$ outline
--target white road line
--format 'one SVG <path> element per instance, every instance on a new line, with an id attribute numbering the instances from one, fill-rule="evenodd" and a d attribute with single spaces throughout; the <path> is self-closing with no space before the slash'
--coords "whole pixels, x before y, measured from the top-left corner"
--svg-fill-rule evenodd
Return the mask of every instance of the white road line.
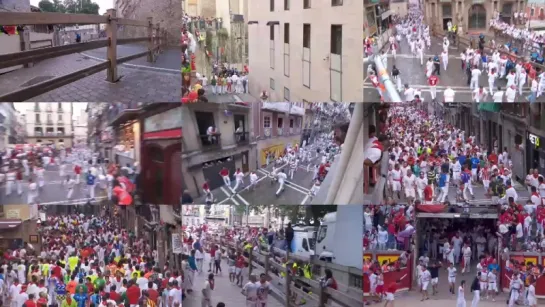
<path id="1" fill-rule="evenodd" d="M 309 189 L 302 186 L 296 184 L 291 181 L 286 180 L 286 182 L 290 183 L 289 184 L 299 188 L 303 190 L 306 190 L 307 192 L 311 191 Z M 266 170 L 262 170 L 265 172 L 266 172 L 267 175 L 269 175 Z"/>
<path id="2" fill-rule="evenodd" d="M 308 199 L 309 197 L 309 195 L 307 194 L 301 203 L 301 205 L 304 205 Z"/>
<path id="3" fill-rule="evenodd" d="M 294 186 L 291 185 L 294 183 L 290 183 L 292 182 L 286 180 L 284 186 L 284 187 L 288 187 L 299 192 L 303 194 L 308 194 L 309 192 L 310 191 L 305 191 L 298 188 Z M 259 169 L 258 171 L 261 171 L 262 173 L 266 174 L 263 170 Z"/>
<path id="4" fill-rule="evenodd" d="M 235 195 L 247 206 L 251 205 L 243 198 L 243 197 L 236 193 L 236 190 L 230 186 L 229 187 L 229 188 L 233 194 L 234 195 Z"/>
<path id="5" fill-rule="evenodd" d="M 455 92 L 456 93 L 473 93 L 473 90 L 469 89 L 470 88 L 454 87 L 455 86 L 451 87 Z M 412 88 L 419 89 L 423 89 L 429 91 L 430 87 L 429 86 L 419 85 L 411 85 Z M 448 87 L 444 86 L 437 86 L 437 91 L 444 90 Z M 372 86 L 368 86 L 366 85 L 362 88 L 367 89 L 376 89 Z M 529 94 L 531 92 L 528 90 L 522 90 L 523 94 L 525 93 Z M 488 90 L 488 86 L 484 88 Z"/>
<path id="6" fill-rule="evenodd" d="M 227 190 L 226 190 L 224 186 L 222 186 L 221 189 L 226 195 L 228 198 L 228 199 L 232 200 L 235 204 L 235 205 L 239 206 L 240 204 L 233 198 L 231 196 Z"/>
<path id="7" fill-rule="evenodd" d="M 397 53 L 396 58 L 406 58 L 419 59 L 419 56 L 415 56 L 411 54 L 398 54 Z M 438 55 L 428 54 L 424 54 L 423 57 L 425 60 L 431 57 L 440 56 Z M 452 55 L 449 55 L 449 59 L 462 59 L 461 57 Z M 394 58 L 394 56 L 392 55 L 388 55 L 387 58 Z"/>

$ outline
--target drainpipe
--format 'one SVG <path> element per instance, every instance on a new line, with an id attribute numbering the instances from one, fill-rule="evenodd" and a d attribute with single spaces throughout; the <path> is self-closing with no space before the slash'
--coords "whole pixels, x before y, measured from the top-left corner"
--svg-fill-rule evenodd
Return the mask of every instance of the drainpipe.
<path id="1" fill-rule="evenodd" d="M 364 59 L 364 64 L 368 63 L 371 61 L 373 61 L 376 67 L 376 70 L 378 74 L 379 80 L 385 85 L 386 93 L 389 98 L 390 102 L 397 103 L 401 103 L 404 101 L 400 97 L 395 85 L 389 76 L 387 69 L 379 56 L 375 55 L 371 55 L 370 57 Z"/>

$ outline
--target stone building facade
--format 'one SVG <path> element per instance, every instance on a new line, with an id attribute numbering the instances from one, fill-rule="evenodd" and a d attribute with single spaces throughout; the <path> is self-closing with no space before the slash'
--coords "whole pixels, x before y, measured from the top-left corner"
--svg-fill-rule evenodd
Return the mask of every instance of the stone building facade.
<path id="1" fill-rule="evenodd" d="M 180 39 L 180 32 L 182 25 L 182 17 L 183 13 L 182 6 L 182 1 L 178 0 L 115 0 L 115 6 L 118 17 L 125 18 L 144 20 L 148 17 L 152 17 L 154 24 L 159 23 L 161 28 L 166 28 L 168 44 L 172 46 L 179 45 Z M 138 37 L 147 36 L 147 29 L 142 27 L 127 26 L 120 29 L 119 35 L 126 37 Z"/>

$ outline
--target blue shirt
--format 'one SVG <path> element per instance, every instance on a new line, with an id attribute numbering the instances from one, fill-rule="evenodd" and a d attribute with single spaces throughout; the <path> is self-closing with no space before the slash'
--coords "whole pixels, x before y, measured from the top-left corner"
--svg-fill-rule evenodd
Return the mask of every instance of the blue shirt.
<path id="1" fill-rule="evenodd" d="M 472 169 L 474 169 L 478 168 L 478 167 L 480 163 L 480 159 L 476 157 L 472 157 L 471 160 L 471 165 Z"/>
<path id="2" fill-rule="evenodd" d="M 191 269 L 193 270 L 197 270 L 197 267 L 195 257 L 191 256 L 188 259 L 188 263 Z"/>
<path id="3" fill-rule="evenodd" d="M 464 183 L 468 183 L 470 179 L 470 174 L 469 174 L 466 172 L 462 172 L 461 177 L 462 182 Z"/>
<path id="4" fill-rule="evenodd" d="M 500 268 L 498 264 L 489 264 L 488 267 L 488 271 L 492 271 L 494 269 L 497 271 L 495 272 L 499 272 L 499 270 Z"/>
<path id="5" fill-rule="evenodd" d="M 461 165 L 465 165 L 464 164 L 466 161 L 466 156 L 461 155 L 458 157 L 458 161 L 459 161 Z"/>
<path id="6" fill-rule="evenodd" d="M 87 185 L 94 185 L 95 181 L 95 179 L 96 177 L 90 173 L 88 173 L 87 176 L 86 181 L 87 179 Z"/>
<path id="7" fill-rule="evenodd" d="M 439 177 L 439 187 L 445 187 L 447 178 L 446 175 L 447 174 L 442 173 Z"/>
<path id="8" fill-rule="evenodd" d="M 77 302 L 77 306 L 80 307 L 84 307 L 86 306 L 86 302 L 88 299 L 88 298 L 87 294 L 83 294 L 77 293 L 75 295 L 74 293 L 73 299 Z"/>
<path id="9" fill-rule="evenodd" d="M 64 283 L 57 281 L 55 288 L 55 291 L 57 295 L 65 295 L 66 293 L 66 287 Z"/>

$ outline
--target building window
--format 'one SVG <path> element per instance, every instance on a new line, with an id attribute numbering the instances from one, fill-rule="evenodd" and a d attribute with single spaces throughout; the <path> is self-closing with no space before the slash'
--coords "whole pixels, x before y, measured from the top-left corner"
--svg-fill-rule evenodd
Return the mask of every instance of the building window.
<path id="1" fill-rule="evenodd" d="M 63 120 L 63 118 L 62 114 L 58 114 L 58 120 L 61 121 Z"/>
<path id="2" fill-rule="evenodd" d="M 280 117 L 278 118 L 277 119 L 277 128 L 282 128 L 283 126 L 283 119 L 284 118 Z"/>
<path id="3" fill-rule="evenodd" d="M 312 0 L 304 0 L 303 3 L 303 5 L 304 9 L 308 9 L 311 8 L 311 3 L 310 1 Z"/>
<path id="4" fill-rule="evenodd" d="M 40 123 L 40 114 L 35 114 L 35 121 L 36 123 Z"/>
<path id="5" fill-rule="evenodd" d="M 285 101 L 289 102 L 290 100 L 290 90 L 288 88 L 284 87 L 284 101 Z"/>
<path id="6" fill-rule="evenodd" d="M 49 112 L 47 115 L 47 121 L 50 122 L 52 121 L 52 116 Z"/>
<path id="7" fill-rule="evenodd" d="M 275 90 L 275 82 L 273 78 L 270 78 L 270 88 L 271 90 Z"/>
<path id="8" fill-rule="evenodd" d="M 274 69 L 275 65 L 274 56 L 275 56 L 274 43 L 274 36 L 275 38 L 274 31 L 274 25 L 270 25 L 270 68 Z"/>
<path id="9" fill-rule="evenodd" d="M 303 84 L 305 87 L 310 88 L 311 77 L 310 72 L 311 63 L 310 62 L 310 58 L 311 36 L 311 24 L 303 24 L 303 80 Z"/>
<path id="10" fill-rule="evenodd" d="M 64 143 L 64 140 L 63 139 L 59 139 L 58 142 L 60 143 Z"/>
<path id="11" fill-rule="evenodd" d="M 290 8 L 290 0 L 284 0 L 284 10 L 289 10 Z"/>
<path id="12" fill-rule="evenodd" d="M 271 118 L 268 116 L 264 116 L 264 128 L 270 128 L 271 126 Z"/>
<path id="13" fill-rule="evenodd" d="M 342 55 L 342 25 L 331 25 L 331 41 L 330 39 L 331 45 L 330 52 L 334 54 L 341 55 Z"/>
<path id="14" fill-rule="evenodd" d="M 331 0 L 332 6 L 342 6 L 343 4 L 343 0 Z"/>
<path id="15" fill-rule="evenodd" d="M 289 23 L 285 23 L 284 26 L 284 75 L 288 77 L 289 77 L 290 73 L 290 51 L 289 47 L 290 37 L 290 28 Z"/>
<path id="16" fill-rule="evenodd" d="M 289 126 L 291 128 L 295 127 L 294 126 L 294 119 L 291 119 L 290 117 Z"/>
<path id="17" fill-rule="evenodd" d="M 535 9 L 533 8 L 532 7 L 530 11 L 530 15 L 532 18 L 535 14 Z"/>
<path id="18" fill-rule="evenodd" d="M 270 12 L 274 12 L 275 2 L 275 0 L 270 0 Z"/>
<path id="19" fill-rule="evenodd" d="M 43 141 L 41 139 L 37 139 L 37 143 L 41 143 Z"/>
<path id="20" fill-rule="evenodd" d="M 331 34 L 330 67 L 330 99 L 333 101 L 338 102 L 342 101 L 342 25 L 331 25 Z"/>

